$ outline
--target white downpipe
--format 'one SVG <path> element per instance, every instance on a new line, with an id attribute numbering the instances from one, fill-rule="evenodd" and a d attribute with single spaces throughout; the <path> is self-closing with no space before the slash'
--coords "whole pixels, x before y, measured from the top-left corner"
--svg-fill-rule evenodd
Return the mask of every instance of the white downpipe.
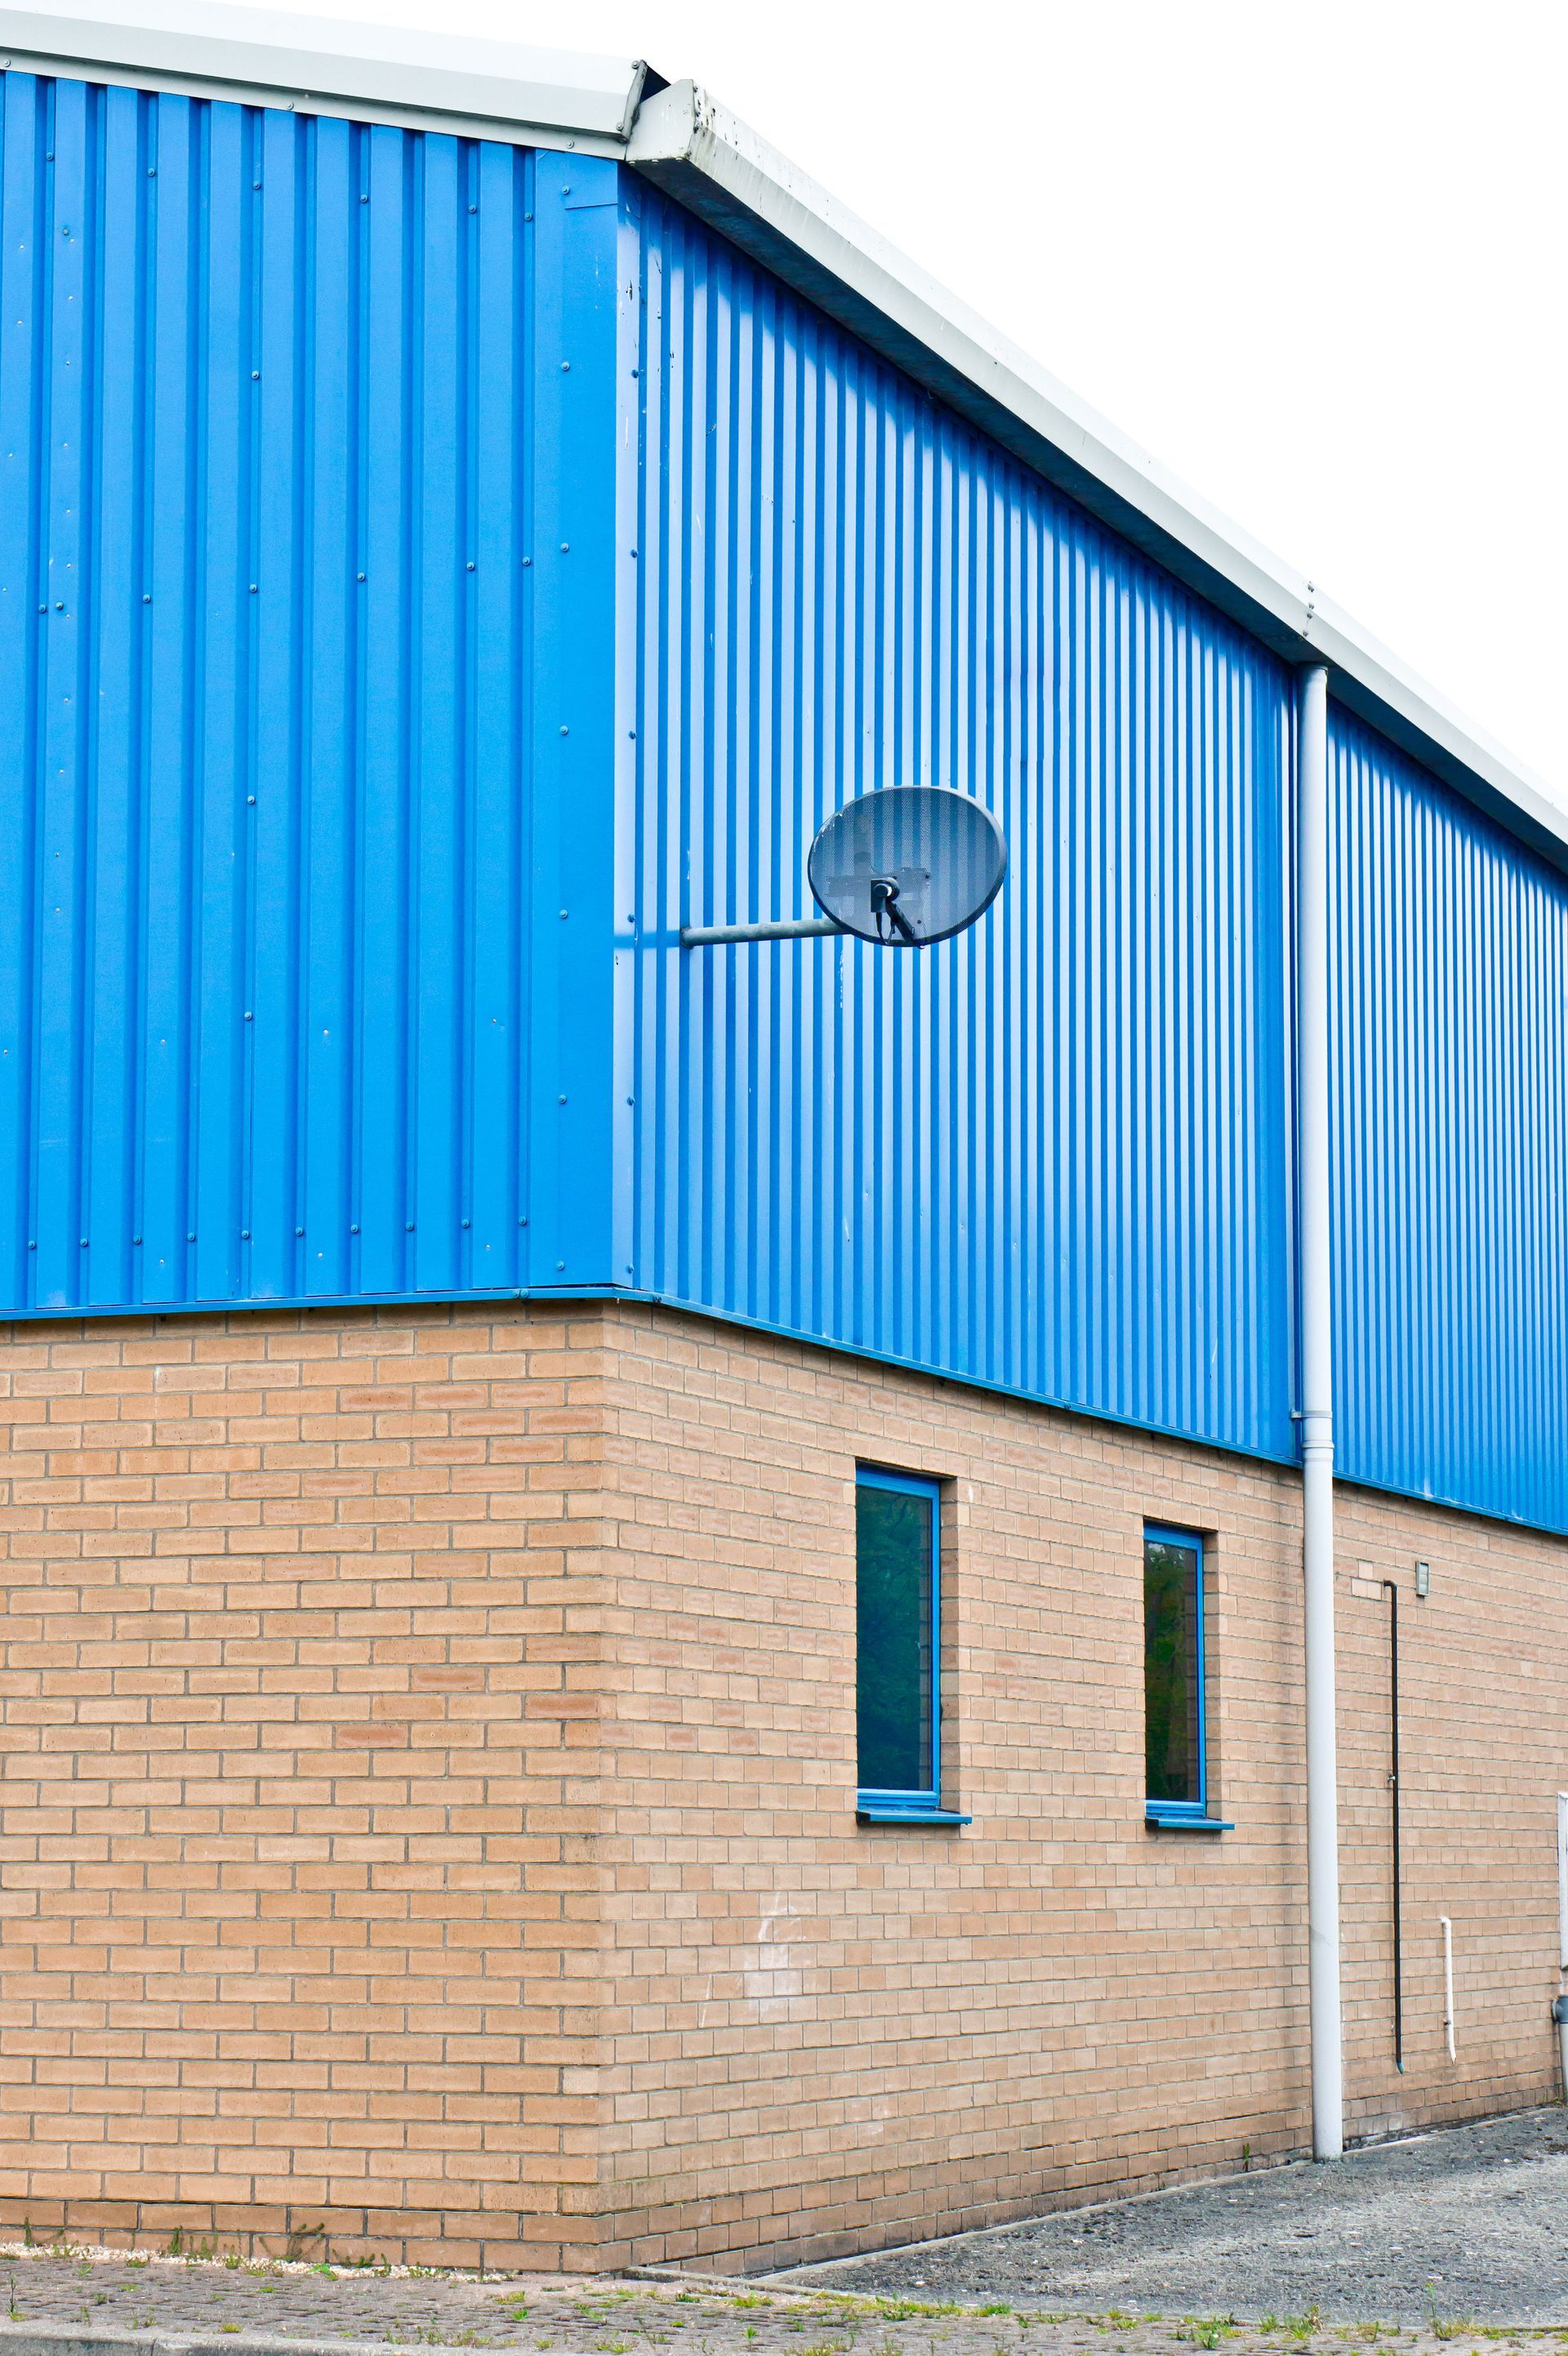
<path id="1" fill-rule="evenodd" d="M 1568 1791 L 1560 1791 L 1556 1798 L 1556 1961 L 1559 1965 L 1559 1998 L 1551 2012 L 1556 2022 L 1556 2045 L 1563 2070 L 1563 2102 L 1568 2102 Z"/>
<path id="2" fill-rule="evenodd" d="M 1445 1982 L 1445 2025 L 1447 2054 L 1451 2062 L 1456 2057 L 1452 1933 L 1452 1919 L 1443 1915 L 1439 1918 L 1443 1934 Z"/>
<path id="3" fill-rule="evenodd" d="M 1343 2152 L 1343 2108 L 1334 1617 L 1333 1452 L 1330 1279 L 1328 1038 L 1329 1020 L 1327 669 L 1318 667 L 1303 673 L 1300 695 L 1296 954 L 1306 1703 L 1309 1960 L 1314 2155 L 1318 2160 L 1339 2158 Z"/>

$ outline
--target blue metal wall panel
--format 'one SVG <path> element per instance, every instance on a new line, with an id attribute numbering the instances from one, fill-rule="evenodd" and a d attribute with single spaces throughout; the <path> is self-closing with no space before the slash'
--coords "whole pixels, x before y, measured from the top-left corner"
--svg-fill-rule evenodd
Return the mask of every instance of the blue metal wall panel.
<path id="1" fill-rule="evenodd" d="M 426 134 L 6 73 L 0 107 L 0 689 L 12 719 L 0 745 L 0 1311 L 464 1291 L 603 1274 L 609 1220 L 605 1120 L 609 1065 L 607 905 L 594 949 L 557 939 L 566 885 L 587 872 L 608 903 L 619 177 L 614 166 Z M 531 1101 L 589 1107 L 576 1139 L 557 1120 L 535 1155 L 543 1215 L 528 1226 Z M 540 954 L 559 1021 L 537 1071 L 527 1050 Z M 544 761 L 551 816 L 537 826 L 530 781 Z"/>
<path id="2" fill-rule="evenodd" d="M 625 1173 L 616 1258 L 628 1280 L 662 1296 L 1279 1459 L 1294 1457 L 1286 932 L 1292 683 L 1260 649 L 660 198 L 642 198 L 639 554 L 623 622 L 638 683 L 635 774 L 624 787 L 618 1005 Z M 917 780 L 960 787 L 995 809 L 1012 846 L 1010 879 L 976 931 L 918 957 L 839 941 L 682 952 L 679 924 L 807 914 L 804 866 L 813 828 L 844 798 L 877 786 Z"/>
<path id="3" fill-rule="evenodd" d="M 1343 1476 L 1551 1528 L 1568 1527 L 1568 885 L 1386 743 L 1331 706 L 1334 965 L 1334 1198 L 1337 1460 Z"/>

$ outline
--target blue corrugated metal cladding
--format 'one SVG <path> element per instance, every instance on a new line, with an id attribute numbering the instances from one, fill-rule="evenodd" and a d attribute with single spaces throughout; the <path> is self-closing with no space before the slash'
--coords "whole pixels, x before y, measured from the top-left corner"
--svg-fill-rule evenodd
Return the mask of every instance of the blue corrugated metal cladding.
<path id="1" fill-rule="evenodd" d="M 600 1273 L 604 1212 L 577 1174 L 561 1183 L 561 1149 L 603 1138 L 603 1114 L 557 1104 L 572 1076 L 568 1004 L 595 1002 L 558 919 L 578 851 L 562 817 L 580 773 L 607 765 L 612 695 L 608 580 L 613 521 L 613 287 L 599 266 L 614 167 L 584 162 L 574 192 L 520 149 L 8 73 L 0 127 L 0 1262 L 7 1304 L 25 1310 L 516 1289 L 535 1271 L 528 1216 L 542 1214 L 549 1275 Z M 551 1121 L 536 1158 L 529 1142 L 546 1091 Z"/>
<path id="2" fill-rule="evenodd" d="M 1335 944 L 1333 1033 L 1337 1455 L 1344 1476 L 1558 1529 L 1568 1528 L 1568 885 L 1383 741 L 1335 710 L 1330 738 Z"/>
<path id="3" fill-rule="evenodd" d="M 0 129 L 0 1269 L 14 1312 L 625 1288 L 1278 1460 L 1295 1456 L 1289 901 L 1294 683 L 1271 657 L 653 191 L 605 161 L 7 74 Z M 1336 1078 L 1342 1469 L 1357 1478 L 1564 1526 L 1563 886 L 1409 766 L 1336 716 L 1339 970 Z M 850 795 L 895 781 L 956 786 L 997 813 L 1013 858 L 1003 895 L 973 933 L 918 957 L 838 940 L 682 953 L 680 923 L 805 913 L 805 848 L 819 819 Z"/>
<path id="4" fill-rule="evenodd" d="M 643 948 L 621 958 L 619 1002 L 630 1168 L 618 1258 L 624 1281 L 773 1325 L 1271 1456 L 1293 1457 L 1285 855 L 1294 700 L 1290 676 L 1255 646 L 662 199 L 642 200 L 644 455 L 635 627 L 640 761 L 622 852 Z M 911 781 L 959 787 L 995 810 L 1011 846 L 1001 898 L 972 933 L 917 957 L 839 940 L 682 953 L 678 925 L 805 914 L 805 851 L 816 825 L 849 795 Z"/>

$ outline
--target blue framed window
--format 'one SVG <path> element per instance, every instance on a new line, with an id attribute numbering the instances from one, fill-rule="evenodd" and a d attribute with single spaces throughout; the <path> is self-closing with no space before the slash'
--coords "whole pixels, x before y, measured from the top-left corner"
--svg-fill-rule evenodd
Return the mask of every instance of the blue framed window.
<path id="1" fill-rule="evenodd" d="M 1207 1764 L 1204 1540 L 1196 1533 L 1150 1524 L 1144 1532 L 1146 1815 L 1155 1825 L 1229 1830 L 1209 1815 Z"/>
<path id="2" fill-rule="evenodd" d="M 958 1820 L 941 1810 L 940 1616 L 941 1612 L 940 1491 L 933 1480 L 863 1466 L 857 1472 L 857 1810 L 863 1817 Z"/>

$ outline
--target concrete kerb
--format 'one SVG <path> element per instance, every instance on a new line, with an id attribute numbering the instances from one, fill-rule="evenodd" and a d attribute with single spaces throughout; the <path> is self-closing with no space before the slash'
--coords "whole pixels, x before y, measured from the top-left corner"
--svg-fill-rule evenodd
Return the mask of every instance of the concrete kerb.
<path id="1" fill-rule="evenodd" d="M 0 2323 L 0 2349 L 5 2356 L 389 2356 L 385 2340 L 313 2341 L 279 2335 L 187 2333 L 100 2330 L 81 2327 Z M 426 2344 L 421 2356 L 472 2356 L 472 2350 L 452 2345 Z"/>

